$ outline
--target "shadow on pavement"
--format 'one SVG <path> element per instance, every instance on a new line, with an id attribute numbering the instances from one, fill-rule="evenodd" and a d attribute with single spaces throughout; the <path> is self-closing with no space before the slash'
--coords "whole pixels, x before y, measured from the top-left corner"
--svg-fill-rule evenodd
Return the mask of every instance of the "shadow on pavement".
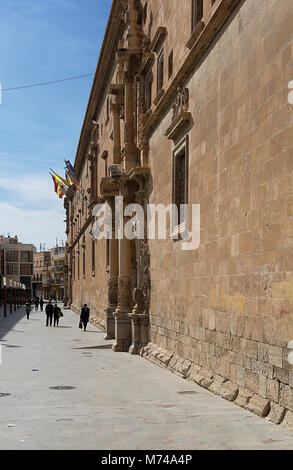
<path id="1" fill-rule="evenodd" d="M 102 349 L 112 349 L 112 344 L 109 344 L 105 345 L 92 346 L 86 347 L 78 347 L 74 349 L 88 350 L 92 350 L 95 349 L 93 350 Z"/>
<path id="2" fill-rule="evenodd" d="M 13 311 L 11 315 L 9 311 L 7 313 L 7 317 L 4 317 L 3 308 L 0 311 L 0 341 L 22 318 L 26 316 L 26 312 L 25 312 L 24 308 L 21 307 L 15 311 Z"/>

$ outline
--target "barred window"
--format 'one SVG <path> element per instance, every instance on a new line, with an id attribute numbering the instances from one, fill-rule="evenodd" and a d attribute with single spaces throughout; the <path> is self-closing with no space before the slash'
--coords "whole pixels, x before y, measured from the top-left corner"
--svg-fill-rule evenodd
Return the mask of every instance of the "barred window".
<path id="1" fill-rule="evenodd" d="M 176 228 L 177 223 L 179 225 L 185 222 L 185 214 L 181 206 L 188 204 L 188 136 L 186 136 L 182 142 L 176 147 L 173 153 L 173 189 L 172 191 L 173 195 L 172 199 L 173 204 L 177 207 L 178 215 L 178 220 L 173 220 L 173 229 Z"/>

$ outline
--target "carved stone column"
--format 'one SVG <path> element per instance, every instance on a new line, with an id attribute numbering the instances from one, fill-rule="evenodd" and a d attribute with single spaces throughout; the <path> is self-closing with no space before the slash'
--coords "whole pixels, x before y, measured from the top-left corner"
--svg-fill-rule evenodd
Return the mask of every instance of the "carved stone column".
<path id="1" fill-rule="evenodd" d="M 113 151 L 113 163 L 116 164 L 120 164 L 121 162 L 121 137 L 120 122 L 121 104 L 119 103 L 112 103 L 113 121 L 113 138 L 114 142 Z"/>
<path id="2" fill-rule="evenodd" d="M 113 216 L 112 221 L 112 239 L 109 240 L 110 245 L 109 256 L 109 269 L 108 292 L 108 303 L 107 307 L 105 311 L 106 319 L 106 331 L 105 340 L 110 340 L 115 338 L 115 321 L 114 312 L 116 311 L 118 303 L 118 286 L 119 264 L 118 253 L 119 255 L 118 246 L 118 241 L 115 236 L 114 200 L 111 199 L 110 203 Z"/>
<path id="3" fill-rule="evenodd" d="M 126 239 L 123 234 L 123 238 L 119 239 L 119 267 L 118 290 L 118 304 L 115 314 L 114 312 L 115 322 L 115 342 L 113 345 L 113 350 L 119 352 L 128 352 L 131 342 L 131 323 L 128 314 L 132 311 L 131 304 L 131 240 Z M 124 227 L 128 219 L 128 218 L 123 217 L 123 231 L 124 233 Z M 125 200 L 123 204 L 127 204 Z"/>
<path id="4" fill-rule="evenodd" d="M 145 187 L 147 180 L 146 175 L 141 178 L 137 177 L 140 182 L 140 189 L 135 194 L 136 198 L 136 202 L 140 204 L 144 209 L 145 218 L 144 231 L 144 240 L 136 239 L 136 253 L 137 281 L 138 287 L 134 290 L 133 297 L 135 304 L 132 313 L 128 315 L 131 320 L 132 332 L 132 343 L 129 352 L 132 354 L 139 354 L 142 347 L 143 347 L 148 343 L 149 331 L 149 305 L 150 283 L 150 274 L 149 270 L 150 266 L 150 262 L 149 249 L 147 237 L 147 227 L 146 212 L 147 194 L 143 187 Z"/>
<path id="5" fill-rule="evenodd" d="M 135 144 L 134 134 L 135 132 L 135 125 L 134 121 L 135 117 L 134 110 L 134 79 L 135 75 L 132 69 L 132 62 L 130 57 L 127 62 L 128 70 L 124 72 L 125 96 L 125 111 L 124 134 L 125 149 L 124 164 L 124 170 L 127 175 L 130 171 L 137 166 L 138 158 L 138 150 Z"/>
<path id="6" fill-rule="evenodd" d="M 133 312 L 128 315 L 131 321 L 131 331 L 132 343 L 129 349 L 129 354 L 139 354 L 141 343 L 140 319 L 140 318 L 143 313 L 144 309 L 144 299 L 143 292 L 141 288 L 134 289 L 133 298 L 135 305 Z"/>

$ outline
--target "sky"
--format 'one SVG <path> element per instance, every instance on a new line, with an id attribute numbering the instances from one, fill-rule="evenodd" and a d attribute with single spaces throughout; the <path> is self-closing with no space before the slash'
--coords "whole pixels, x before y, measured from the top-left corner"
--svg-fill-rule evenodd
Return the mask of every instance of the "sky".
<path id="1" fill-rule="evenodd" d="M 50 167 L 64 177 L 64 158 L 74 161 L 82 125 L 90 93 L 93 76 L 52 85 L 2 92 L 0 108 L 0 234 L 18 235 L 21 242 L 32 243 L 39 249 L 41 243 L 47 249 L 66 241 L 63 201 L 54 193 L 53 182 L 49 174 Z M 0 31 L 0 82 L 3 89 L 62 79 L 96 72 L 95 71 L 111 6 L 111 0 L 1 0 Z"/>

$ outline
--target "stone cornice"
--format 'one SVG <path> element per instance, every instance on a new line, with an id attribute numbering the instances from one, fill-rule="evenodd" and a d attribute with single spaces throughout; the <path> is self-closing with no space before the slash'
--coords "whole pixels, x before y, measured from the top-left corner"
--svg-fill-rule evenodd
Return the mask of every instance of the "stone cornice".
<path id="1" fill-rule="evenodd" d="M 91 135 L 91 125 L 97 108 L 101 106 L 103 97 L 108 84 L 115 61 L 118 42 L 125 27 L 125 24 L 122 19 L 123 8 L 120 0 L 113 0 L 112 6 L 105 34 L 94 79 L 83 124 L 78 146 L 74 166 L 78 177 L 79 177 Z"/>

